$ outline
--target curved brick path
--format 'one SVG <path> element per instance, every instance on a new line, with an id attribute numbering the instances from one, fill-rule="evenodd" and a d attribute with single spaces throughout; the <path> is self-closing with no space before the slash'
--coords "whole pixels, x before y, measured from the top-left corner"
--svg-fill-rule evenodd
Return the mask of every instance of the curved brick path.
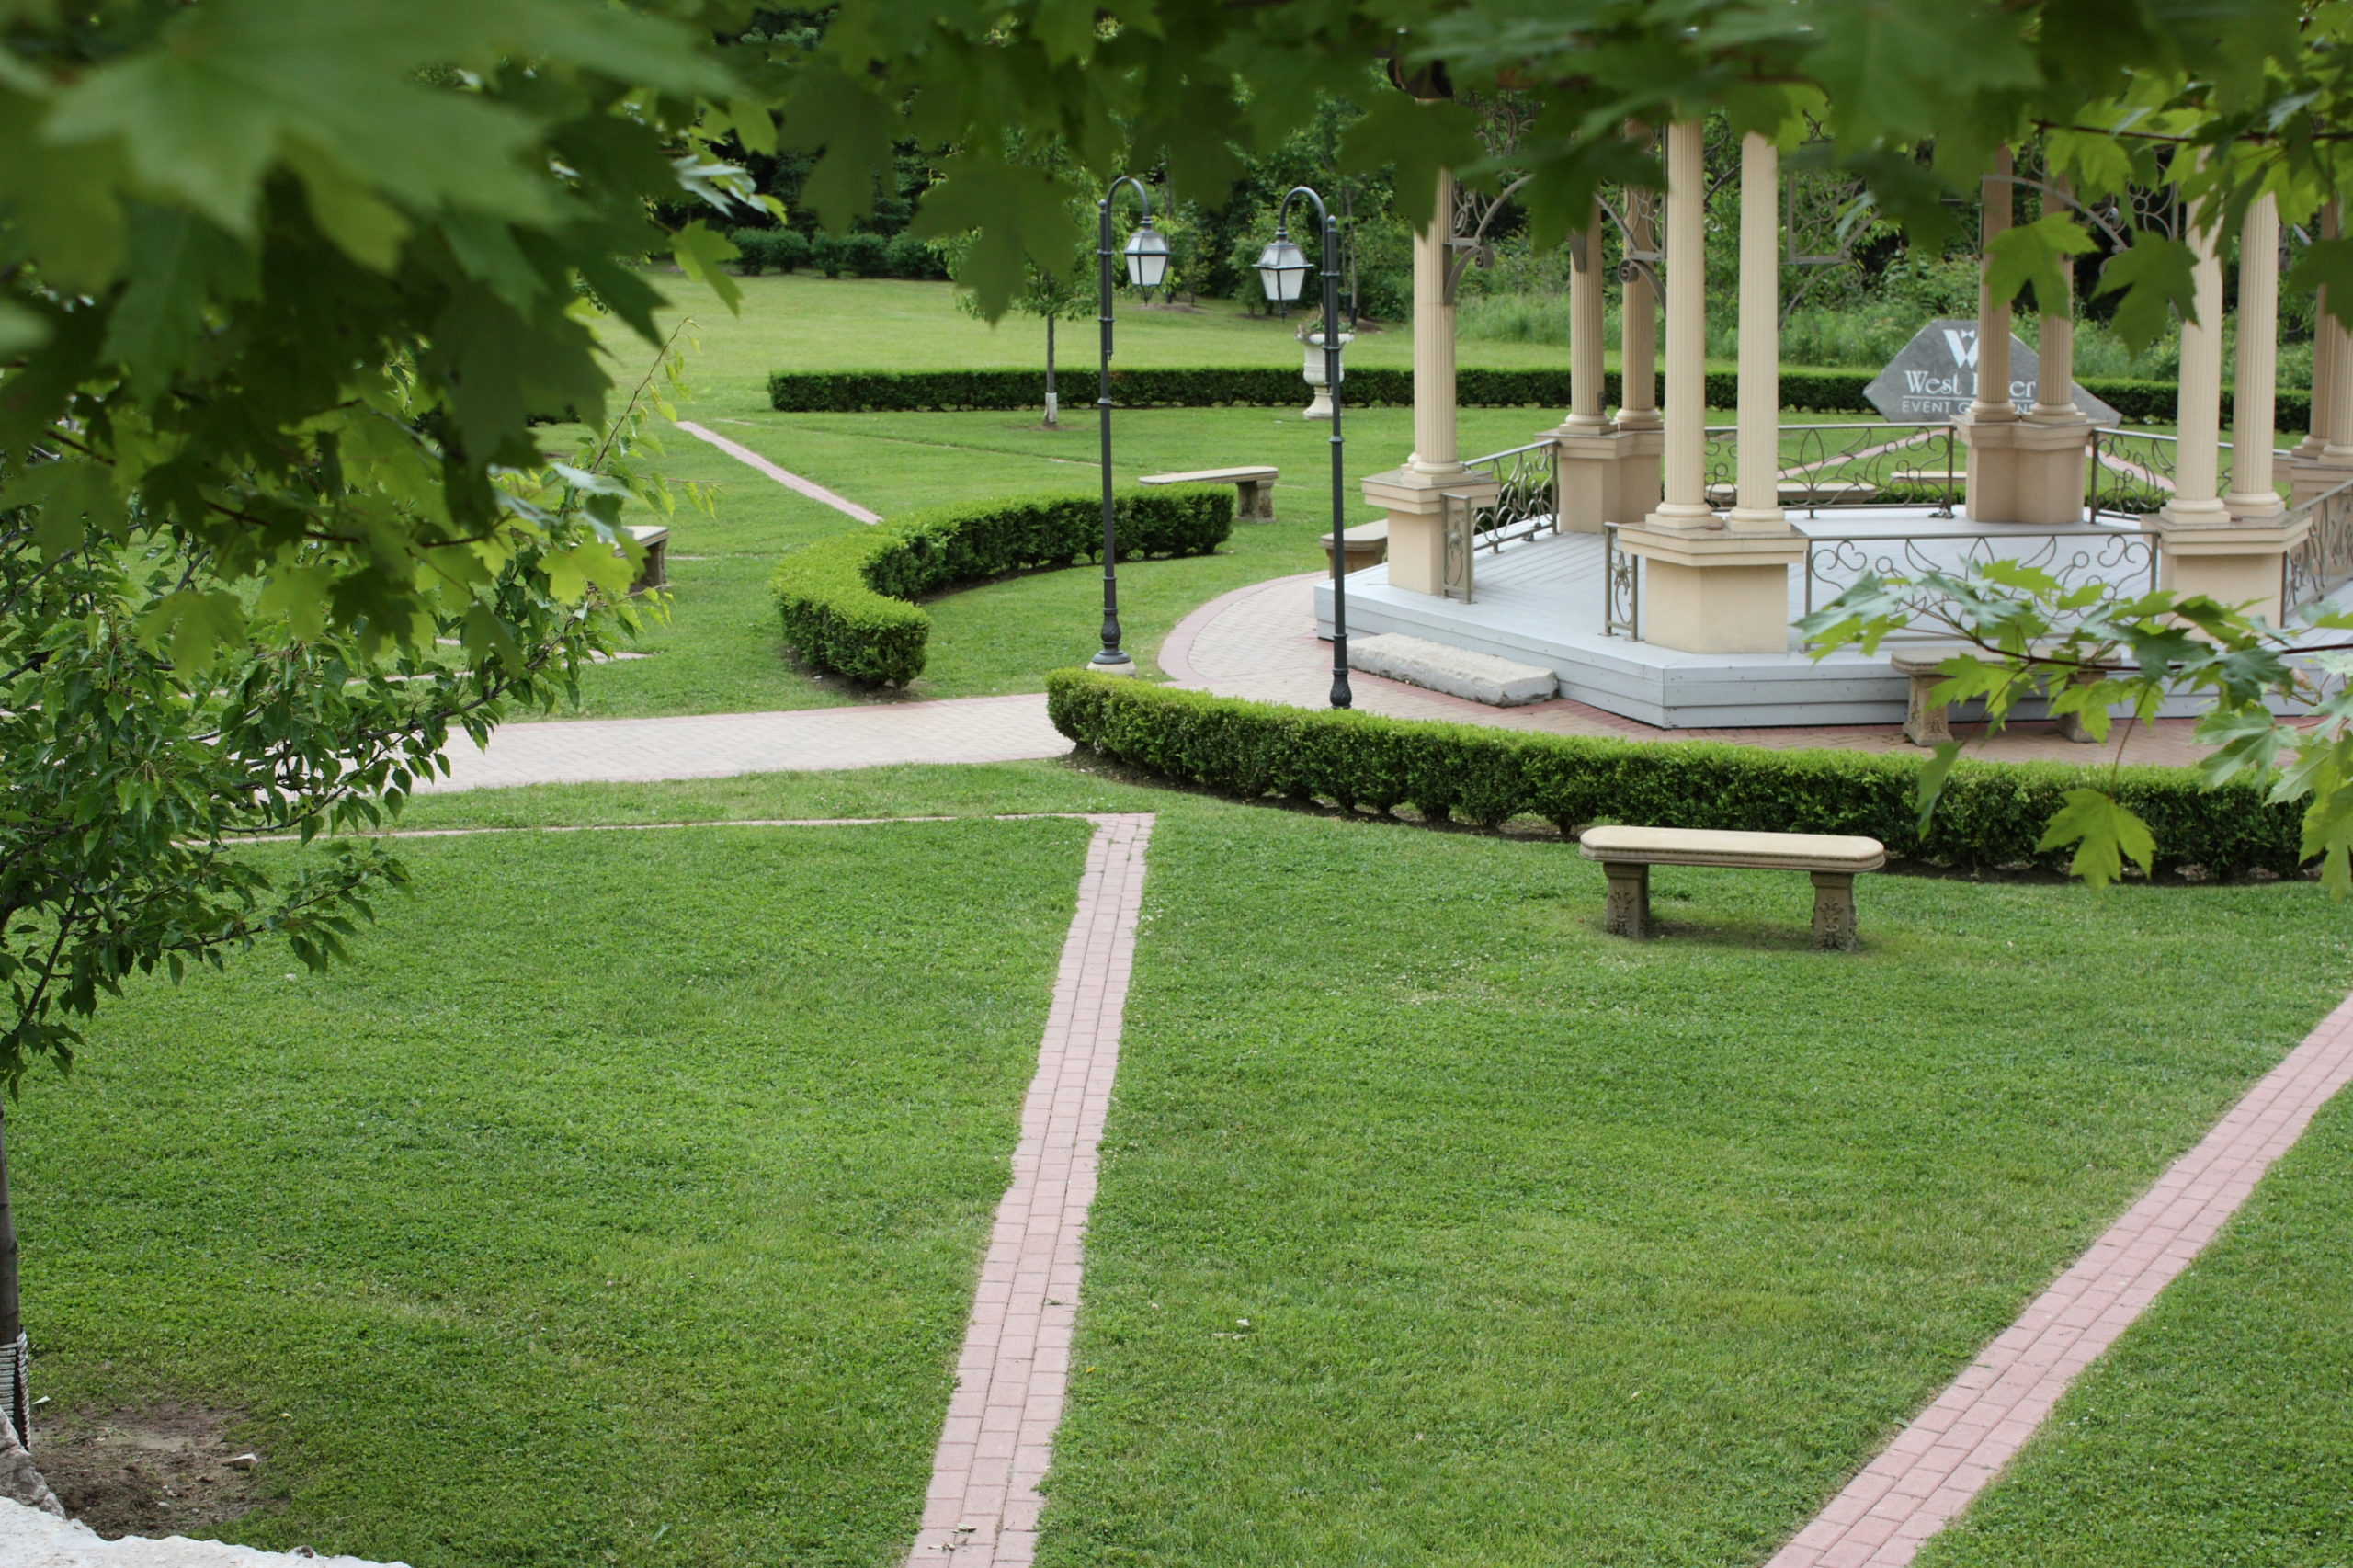
<path id="1" fill-rule="evenodd" d="M 1311 592 L 1325 574 L 1313 573 L 1260 583 L 1225 594 L 1188 616 L 1168 636 L 1156 660 L 1175 683 L 1227 696 L 1313 707 L 1327 705 L 1331 675 L 1331 644 L 1316 636 Z M 1896 725 L 1662 730 L 1566 699 L 1501 710 L 1356 671 L 1350 683 L 1357 709 L 1394 717 L 1439 720 L 1527 731 L 1654 740 L 1720 740 L 1779 749 L 1818 748 L 1914 752 Z M 2112 756 L 2113 747 L 2094 748 L 2063 740 L 2043 721 L 2016 722 L 1987 744 L 1975 739 L 1976 725 L 1955 724 L 1956 734 L 1971 739 L 1971 755 L 2010 760 L 2045 759 L 2078 763 Z M 2129 739 L 2128 761 L 2186 766 L 2204 753 L 2190 738 L 2195 720 L 2169 720 L 2139 728 Z"/>

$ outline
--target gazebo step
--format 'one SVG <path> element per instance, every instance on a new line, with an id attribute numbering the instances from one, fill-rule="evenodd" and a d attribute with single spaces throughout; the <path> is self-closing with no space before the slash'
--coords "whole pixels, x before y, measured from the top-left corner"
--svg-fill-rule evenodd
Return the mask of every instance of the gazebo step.
<path id="1" fill-rule="evenodd" d="M 1403 634 L 1392 633 L 1349 639 L 1349 665 L 1354 669 L 1493 706 L 1508 707 L 1545 700 L 1555 695 L 1558 681 L 1552 670 Z"/>

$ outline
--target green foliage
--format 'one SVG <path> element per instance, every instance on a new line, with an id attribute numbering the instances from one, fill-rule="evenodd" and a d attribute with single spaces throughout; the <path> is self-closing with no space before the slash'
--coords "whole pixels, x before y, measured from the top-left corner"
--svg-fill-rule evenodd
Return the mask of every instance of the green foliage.
<path id="1" fill-rule="evenodd" d="M 2353 890 L 2353 643 L 2328 635 L 2353 631 L 2353 614 L 2306 606 L 2283 630 L 2249 608 L 2169 591 L 2114 595 L 2097 584 L 2072 588 L 2040 569 L 1997 560 L 1911 577 L 1865 578 L 1800 624 L 1820 658 L 1847 646 L 1870 653 L 1894 633 L 1924 630 L 1965 646 L 1943 665 L 1934 700 L 1984 702 L 1989 733 L 1998 730 L 2022 701 L 2041 700 L 2052 715 L 2075 714 L 2095 740 L 2106 737 L 2119 705 L 2137 722 L 2154 719 L 2170 696 L 2189 695 L 2208 702 L 2197 736 L 2213 748 L 2195 776 L 2296 824 L 2296 862 L 2320 861 L 2324 881 L 2340 897 Z M 2055 807 L 2047 802 L 2039 852 L 2076 845 L 2069 869 L 2098 887 L 2115 880 L 2127 858 L 2147 870 L 2160 856 L 2196 858 L 2124 784 L 2121 745 L 2113 769 L 2086 775 Z M 1948 743 L 1922 775 L 1922 818 L 1942 813 L 1960 747 Z M 2301 712 L 2309 722 L 2287 722 L 2279 712 Z"/>
<path id="2" fill-rule="evenodd" d="M 1922 763 L 1910 757 L 1838 751 L 1786 751 L 1694 742 L 1666 744 L 1541 734 L 1257 703 L 1064 670 L 1049 676 L 1050 708 L 1058 728 L 1075 742 L 1153 773 L 1248 799 L 1271 794 L 1385 811 L 1405 805 L 1436 821 L 1457 819 L 1492 827 L 1518 815 L 1543 818 L 1568 833 L 1597 823 L 1740 830 L 1851 834 L 1879 838 L 1895 857 L 1965 870 L 2065 864 L 2041 839 L 2070 792 L 2097 780 L 2153 825 L 2158 870 L 2194 864 L 2215 875 L 2294 872 L 2305 860 L 2297 814 L 2245 782 L 2211 790 L 2193 773 L 2164 768 L 2091 769 L 2053 764 L 1962 764 L 1951 769 L 1935 815 L 1924 823 L 1917 806 Z"/>
<path id="3" fill-rule="evenodd" d="M 810 239 L 793 229 L 737 229 L 728 235 L 737 250 L 736 269 L 745 276 L 757 276 L 766 273 L 789 273 L 810 263 L 813 253 Z"/>
<path id="4" fill-rule="evenodd" d="M 1098 495 L 1066 494 L 929 507 L 866 531 L 822 541 L 785 557 L 770 582 L 787 641 L 813 666 L 864 682 L 905 686 L 923 671 L 930 618 L 909 601 L 1009 573 L 1101 558 L 1101 514 Z M 1125 488 L 1114 495 L 1120 559 L 1207 554 L 1226 540 L 1233 523 L 1234 493 L 1222 485 Z"/>

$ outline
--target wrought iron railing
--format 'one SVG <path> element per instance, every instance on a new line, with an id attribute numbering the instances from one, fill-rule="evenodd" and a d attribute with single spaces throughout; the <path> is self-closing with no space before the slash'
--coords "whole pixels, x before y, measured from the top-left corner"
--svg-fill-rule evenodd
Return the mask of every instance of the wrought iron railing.
<path id="1" fill-rule="evenodd" d="M 2094 586 L 2101 590 L 2093 603 L 2102 603 L 2154 591 L 2160 580 L 2161 538 L 2156 533 L 2126 527 L 2085 524 L 2052 528 L 2005 527 L 1997 533 L 1927 530 L 1899 536 L 1881 534 L 1808 537 L 1802 605 L 1807 615 L 1825 606 L 1866 576 L 1915 578 L 1927 572 L 1955 573 L 1998 560 L 2021 564 L 2049 574 L 2068 592 Z M 1907 634 L 1949 636 L 1949 628 Z M 1924 617 L 1931 607 L 1924 600 L 1919 608 Z"/>
<path id="2" fill-rule="evenodd" d="M 1494 501 L 1479 506 L 1468 493 L 1441 493 L 1444 550 L 1442 589 L 1445 596 L 1471 603 L 1474 594 L 1476 551 L 1483 548 L 1494 551 L 1511 541 L 1557 530 L 1557 463 L 1552 442 L 1545 440 L 1466 460 L 1464 466 L 1497 487 Z"/>
<path id="3" fill-rule="evenodd" d="M 1605 636 L 1622 636 L 1631 641 L 1640 641 L 1641 560 L 1620 548 L 1618 524 L 1607 524 L 1604 528 L 1604 546 Z"/>
<path id="4" fill-rule="evenodd" d="M 1862 423 L 1780 426 L 1778 436 L 1777 473 L 1780 506 L 1814 517 L 1822 510 L 1862 506 L 1929 506 L 1938 517 L 1951 517 L 1965 481 L 1966 463 L 1950 424 Z M 1707 431 L 1705 478 L 1711 506 L 1732 506 L 1737 498 L 1738 426 L 1710 426 Z"/>
<path id="5" fill-rule="evenodd" d="M 2283 609 L 2290 609 L 2317 601 L 2353 578 L 2353 481 L 2321 494 L 2288 515 L 2288 521 L 2309 516 L 2312 525 L 2308 535 L 2283 558 Z"/>
<path id="6" fill-rule="evenodd" d="M 2161 510 L 2173 497 L 2177 467 L 2178 437 L 2171 435 L 2103 427 L 2092 431 L 2087 480 L 2087 506 L 2090 516 L 2136 517 Z"/>

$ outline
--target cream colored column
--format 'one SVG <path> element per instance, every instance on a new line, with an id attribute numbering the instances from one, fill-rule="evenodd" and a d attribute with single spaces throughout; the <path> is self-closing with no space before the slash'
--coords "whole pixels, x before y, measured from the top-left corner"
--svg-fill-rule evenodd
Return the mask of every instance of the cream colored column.
<path id="1" fill-rule="evenodd" d="M 1985 423 L 2017 418 L 2017 410 L 2009 393 L 2012 310 L 2007 300 L 1995 301 L 1988 285 L 1994 242 L 2012 226 L 2014 155 L 2005 147 L 1997 155 L 1995 174 L 1981 182 L 1982 228 L 1981 279 L 1976 381 L 1971 414 L 1977 422 Z"/>
<path id="2" fill-rule="evenodd" d="M 2018 413 L 2010 397 L 2012 313 L 2007 300 L 1995 301 L 1988 283 L 1994 242 L 2010 228 L 2013 210 L 2013 153 L 2006 146 L 1998 153 L 1994 170 L 1981 181 L 1981 280 L 1976 346 L 1975 389 L 1971 404 L 1954 422 L 1969 451 L 1965 509 L 1973 520 L 2000 522 L 2022 520 L 2017 453 Z"/>
<path id="3" fill-rule="evenodd" d="M 1654 528 L 1711 528 L 1717 521 L 1705 495 L 1705 301 L 1704 211 L 1705 180 L 1701 123 L 1687 119 L 1668 126 L 1666 133 L 1666 263 L 1665 438 L 1662 503 L 1646 521 Z"/>
<path id="4" fill-rule="evenodd" d="M 1616 421 L 1620 452 L 1617 486 L 1620 520 L 1639 522 L 1658 507 L 1661 497 L 1661 463 L 1664 449 L 1663 421 L 1658 407 L 1657 368 L 1657 297 L 1649 263 L 1640 267 L 1630 267 L 1621 290 L 1621 402 Z M 1629 187 L 1624 193 L 1629 250 L 1647 252 L 1657 248 L 1656 197 L 1649 189 Z M 1645 126 L 1630 125 L 1629 140 L 1648 143 L 1652 135 Z"/>
<path id="5" fill-rule="evenodd" d="M 2062 254 L 2054 259 L 2064 291 L 2057 301 L 2040 301 L 2037 398 L 2029 417 L 2044 423 L 2073 422 L 2082 415 L 2073 399 L 2073 352 L 2074 266 L 2071 258 Z M 2070 187 L 2063 179 L 2054 186 L 2063 199 Z"/>
<path id="6" fill-rule="evenodd" d="M 2222 372 L 2222 278 L 2216 232 L 2191 224 L 2188 237 L 2193 255 L 2193 296 L 2196 319 L 2182 322 L 2177 415 L 2177 440 L 2174 496 L 2162 512 L 2168 522 L 2196 526 L 2227 523 L 2230 514 L 2220 499 L 2220 408 Z"/>
<path id="7" fill-rule="evenodd" d="M 2291 455 L 2294 460 L 2317 460 L 2327 442 L 2328 408 L 2335 392 L 2330 354 L 2325 339 L 2333 328 L 2327 313 L 2328 292 L 2325 283 L 2316 290 L 2313 363 L 2308 402 L 2307 432 Z M 2319 233 L 2322 239 L 2340 238 L 2339 205 L 2332 200 L 2323 206 L 2319 218 Z"/>
<path id="8" fill-rule="evenodd" d="M 2279 516 L 2286 509 L 2274 486 L 2273 461 L 2278 324 L 2279 227 L 2276 197 L 2267 192 L 2249 207 L 2243 222 L 2240 251 L 2234 442 L 2230 491 L 2223 501 L 2234 521 L 2260 522 Z"/>
<path id="9" fill-rule="evenodd" d="M 1447 300 L 1446 275 L 1449 262 L 1456 182 L 1451 171 L 1441 171 L 1438 178 L 1437 207 L 1432 223 L 1415 234 L 1414 244 L 1414 450 L 1406 465 L 1409 470 L 1426 472 L 1453 472 L 1459 469 L 1457 433 L 1455 309 Z"/>
<path id="10" fill-rule="evenodd" d="M 1438 176 L 1434 217 L 1414 240 L 1414 450 L 1403 467 L 1369 476 L 1361 486 L 1365 499 L 1386 513 L 1388 580 L 1393 586 L 1436 596 L 1444 588 L 1444 521 L 1448 494 L 1461 495 L 1472 506 L 1492 504 L 1498 487 L 1479 480 L 1460 462 L 1457 440 L 1454 310 L 1445 297 L 1454 218 L 1455 180 L 1449 171 Z"/>
<path id="11" fill-rule="evenodd" d="M 1778 328 L 1780 237 L 1778 149 L 1770 140 L 1751 131 L 1742 144 L 1738 267 L 1738 428 L 1736 505 L 1726 517 L 1727 528 L 1734 533 L 1781 533 L 1790 527 L 1779 501 L 1779 432 Z"/>
<path id="12" fill-rule="evenodd" d="M 2036 400 L 2027 417 L 2015 425 L 2010 455 L 1988 460 L 2009 462 L 2013 473 L 2006 521 L 2059 527 L 2079 521 L 2084 517 L 2092 420 L 2076 406 L 2073 395 L 2073 266 L 2063 256 L 2057 264 L 2063 291 L 2057 300 L 2040 301 Z M 2067 190 L 2063 180 L 2054 187 L 2063 200 Z"/>
<path id="13" fill-rule="evenodd" d="M 1589 206 L 1585 225 L 1570 238 L 1571 409 L 1565 420 L 1548 436 L 1553 444 L 1557 480 L 1555 494 L 1558 526 L 1564 531 L 1596 533 L 1609 523 L 1633 520 L 1621 510 L 1619 494 L 1620 441 L 1606 414 L 1604 255 L 1601 206 L 1597 194 Z"/>
<path id="14" fill-rule="evenodd" d="M 2353 329 L 2347 328 L 2327 312 L 2328 300 L 2325 290 L 2319 301 L 2315 338 L 2315 390 L 2325 381 L 2326 399 L 2315 396 L 2313 405 L 2323 446 L 2317 455 L 2320 467 L 2330 469 L 2353 468 Z M 2331 202 L 2324 229 L 2325 234 L 2338 229 L 2340 222 L 2337 205 Z M 2322 488 L 2332 488 L 2346 476 L 2333 474 L 2325 476 Z"/>

